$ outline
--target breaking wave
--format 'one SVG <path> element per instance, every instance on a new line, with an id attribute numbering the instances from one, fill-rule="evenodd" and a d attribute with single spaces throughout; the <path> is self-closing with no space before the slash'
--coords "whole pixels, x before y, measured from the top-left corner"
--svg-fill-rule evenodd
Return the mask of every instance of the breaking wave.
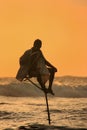
<path id="1" fill-rule="evenodd" d="M 87 77 L 78 77 L 68 76 L 65 76 L 61 77 L 56 77 L 54 81 L 53 88 L 53 90 L 55 94 L 55 96 L 62 97 L 71 97 L 75 98 L 76 96 L 76 98 L 87 97 Z M 44 93 L 29 82 L 28 81 L 24 82 L 25 81 L 21 82 L 18 81 L 14 78 L 0 78 L 0 95 L 5 96 L 13 96 L 20 97 L 35 96 L 43 96 L 44 94 Z M 35 79 L 31 79 L 37 84 L 38 84 Z"/>

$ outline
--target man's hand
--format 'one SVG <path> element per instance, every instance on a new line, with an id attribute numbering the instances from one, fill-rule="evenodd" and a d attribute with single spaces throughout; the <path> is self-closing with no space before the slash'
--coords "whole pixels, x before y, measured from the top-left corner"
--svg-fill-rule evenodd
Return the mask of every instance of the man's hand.
<path id="1" fill-rule="evenodd" d="M 53 67 L 53 69 L 56 73 L 57 72 L 57 68 Z"/>

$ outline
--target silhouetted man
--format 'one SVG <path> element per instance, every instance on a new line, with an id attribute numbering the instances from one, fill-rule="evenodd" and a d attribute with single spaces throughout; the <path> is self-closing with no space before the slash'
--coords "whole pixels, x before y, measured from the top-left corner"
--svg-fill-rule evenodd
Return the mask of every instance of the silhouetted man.
<path id="1" fill-rule="evenodd" d="M 33 47 L 25 52 L 24 54 L 20 59 L 20 64 L 21 66 L 25 66 L 24 78 L 23 76 L 22 79 L 25 78 L 37 77 L 37 79 L 41 86 L 44 91 L 50 93 L 54 95 L 53 91 L 52 90 L 52 84 L 54 79 L 54 75 L 56 71 L 57 73 L 57 70 L 52 64 L 47 61 L 43 55 L 41 50 L 40 49 L 42 46 L 42 41 L 38 39 L 37 38 L 34 42 Z M 48 90 L 45 86 L 45 82 L 46 83 L 49 78 L 49 85 Z M 27 68 L 29 69 L 26 69 Z"/>

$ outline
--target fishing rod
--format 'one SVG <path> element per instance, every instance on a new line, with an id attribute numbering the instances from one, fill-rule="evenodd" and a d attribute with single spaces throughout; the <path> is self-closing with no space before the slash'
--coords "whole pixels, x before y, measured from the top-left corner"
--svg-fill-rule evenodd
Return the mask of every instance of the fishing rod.
<path id="1" fill-rule="evenodd" d="M 50 114 L 48 101 L 47 94 L 48 93 L 42 90 L 44 89 L 41 88 L 36 84 L 28 78 L 26 79 L 33 84 L 33 85 L 39 89 L 44 92 L 46 101 L 47 110 L 48 118 L 48 122 L 50 126 L 51 123 Z"/>

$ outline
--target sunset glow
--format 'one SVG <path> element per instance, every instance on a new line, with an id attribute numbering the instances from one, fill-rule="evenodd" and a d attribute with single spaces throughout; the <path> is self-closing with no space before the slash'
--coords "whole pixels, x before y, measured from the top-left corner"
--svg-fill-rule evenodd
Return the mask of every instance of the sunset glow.
<path id="1" fill-rule="evenodd" d="M 87 76 L 87 22 L 87 1 L 85 0 L 1 0 L 0 3 L 0 58 L 1 62 L 0 69 L 0 77 L 8 77 L 13 76 L 14 78 L 16 74 L 19 67 L 19 58 L 24 52 L 26 50 L 32 47 L 34 40 L 38 38 L 42 40 L 43 44 L 42 49 L 42 51 L 47 60 L 51 62 L 52 64 L 58 68 L 57 76 L 67 75 L 82 76 Z"/>

